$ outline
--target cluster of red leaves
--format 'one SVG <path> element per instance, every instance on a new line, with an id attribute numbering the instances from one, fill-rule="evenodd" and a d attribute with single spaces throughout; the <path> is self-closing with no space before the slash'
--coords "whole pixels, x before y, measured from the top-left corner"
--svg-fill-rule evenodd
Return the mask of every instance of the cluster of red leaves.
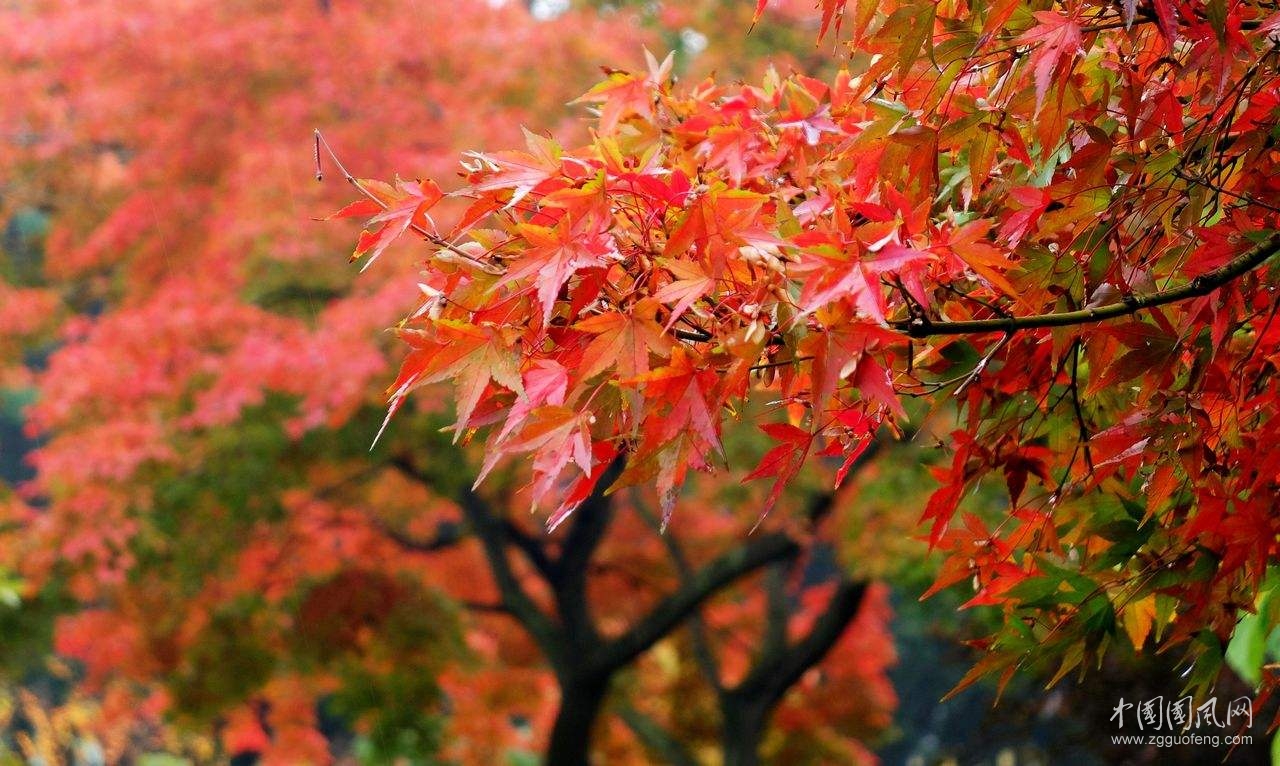
<path id="1" fill-rule="evenodd" d="M 1221 642 L 1242 608 L 1249 609 L 1277 549 L 1277 348 L 1275 270 L 1260 267 L 1280 248 L 1277 39 L 1280 16 L 1252 1 L 1113 5 L 1079 0 L 1044 10 L 1013 0 L 978 6 L 954 2 L 830 3 L 822 25 L 848 36 L 849 66 L 831 81 L 769 75 L 761 85 L 671 84 L 668 62 L 650 58 L 647 72 L 614 72 L 581 99 L 600 114 L 592 142 L 574 150 L 530 134 L 525 151 L 473 152 L 464 164 L 470 207 L 454 227 L 419 229 L 431 245 L 419 285 L 427 299 L 398 329 L 412 349 L 390 391 L 392 412 L 414 387 L 449 379 L 458 386 L 457 436 L 486 428 L 489 462 L 527 454 L 534 472 L 531 496 L 554 528 L 573 512 L 617 455 L 627 456 L 619 486 L 656 483 L 668 518 L 690 469 L 713 472 L 726 466 L 720 429 L 727 418 L 756 418 L 777 445 L 750 476 L 775 479 L 774 499 L 808 457 L 832 456 L 850 465 L 879 426 L 908 427 L 899 397 L 920 396 L 960 405 L 952 464 L 925 512 L 932 544 L 947 553 L 940 585 L 976 581 L 976 604 L 1000 604 L 1010 620 L 980 669 L 1012 672 L 1028 655 L 1062 657 L 1064 672 L 1101 648 L 1122 623 L 1133 640 Z M 1010 504 L 993 525 L 976 515 L 951 523 L 964 495 L 989 475 L 1006 483 Z M 435 201 L 421 186 L 380 189 L 354 182 L 381 210 L 416 210 Z M 773 412 L 751 412 L 750 393 L 764 390 Z M 398 234 L 389 221 L 369 241 Z"/>
<path id="2" fill-rule="evenodd" d="M 350 163 L 443 175 L 462 146 L 504 145 L 520 137 L 519 124 L 558 124 L 563 102 L 585 85 L 595 63 L 637 54 L 631 17 L 573 13 L 539 24 L 519 5 L 392 3 L 362 9 L 349 2 L 222 3 L 216 6 L 137 0 L 101 7 L 50 0 L 0 11 L 0 67 L 15 108 L 0 111 L 0 174 L 5 177 L 3 212 L 43 207 L 51 224 L 39 276 L 0 289 L 0 349 L 10 382 L 33 383 L 40 396 L 25 416 L 41 447 L 32 455 L 37 478 L 5 501 L 0 563 L 25 579 L 24 599 L 70 598 L 84 606 L 56 624 L 55 647 L 84 668 L 83 691 L 100 697 L 111 725 L 220 722 L 223 754 L 258 752 L 267 763 L 326 762 L 332 755 L 316 721 L 316 700 L 436 676 L 449 705 L 444 754 L 464 763 L 490 763 L 544 744 L 558 693 L 544 657 L 510 617 L 481 610 L 462 617 L 457 606 L 499 603 L 481 547 L 468 537 L 425 554 L 402 542 L 461 527 L 458 510 L 440 490 L 362 457 L 373 430 L 354 425 L 382 405 L 378 389 L 395 353 L 381 330 L 416 291 L 388 257 L 360 281 L 333 256 L 345 234 L 334 227 L 297 223 L 336 204 L 334 185 L 316 184 L 308 140 L 316 124 L 338 145 L 363 148 L 343 157 Z M 787 723 L 790 743 L 882 728 L 893 701 L 884 672 L 892 658 L 881 600 L 872 599 L 860 626 L 876 649 L 823 665 L 839 685 L 806 678 L 806 696 L 861 685 L 878 690 L 874 704 L 829 720 Z M 601 557 L 600 568 L 633 573 L 592 594 L 592 612 L 618 630 L 680 582 L 658 537 L 630 527 L 626 544 Z M 367 200 L 346 212 L 376 214 L 387 229 L 361 239 L 360 251 L 370 261 L 405 229 L 449 225 L 462 211 L 429 183 L 367 186 L 389 209 L 375 211 Z M 478 360 L 492 365 L 484 381 L 523 385 L 543 403 L 563 400 L 554 366 L 523 381 L 477 345 L 472 329 L 457 326 L 456 371 L 479 378 Z M 697 566 L 737 538 L 729 508 L 684 530 Z M 651 662 L 644 673 L 648 696 L 676 707 L 690 695 L 670 666 Z M 396 626 L 414 616 L 463 630 L 465 650 L 430 641 Z M 739 628 L 765 619 L 734 590 L 716 605 L 721 621 Z M 615 762 L 645 762 L 633 734 L 611 729 L 607 747 Z M 47 366 L 35 371 L 19 362 L 32 337 L 54 345 Z M 442 711 L 412 688 L 392 703 L 411 706 L 418 721 Z M 746 656 L 740 631 L 725 629 L 716 639 L 726 653 Z M 677 26 L 714 13 L 692 5 Z M 371 721 L 355 715 L 352 725 L 366 733 Z M 534 590 L 534 572 L 516 572 Z"/>
<path id="3" fill-rule="evenodd" d="M 761 473 L 780 475 L 779 489 L 799 466 L 816 436 L 841 435 L 851 462 L 883 410 L 899 410 L 882 357 L 871 353 L 897 336 L 884 329 L 885 307 L 873 282 L 882 273 L 918 274 L 930 257 L 900 240 L 888 208 L 866 204 L 877 231 L 876 263 L 833 279 L 827 261 L 850 259 L 832 247 L 849 221 L 823 221 L 816 207 L 785 215 L 810 246 L 792 275 L 779 257 L 787 242 L 779 235 L 774 197 L 758 189 L 785 159 L 828 151 L 823 136 L 838 135 L 825 87 L 813 81 L 774 81 L 769 89 L 704 87 L 680 97 L 665 88 L 670 62 L 651 61 L 647 75 L 615 74 L 583 98 L 601 104 L 600 137 L 588 151 L 565 154 L 556 143 L 530 134 L 528 152 L 474 153 L 466 193 L 478 196 L 456 229 L 428 235 L 450 242 L 466 232 L 469 242 L 439 247 L 420 285 L 428 300 L 400 332 L 413 349 L 392 389 L 393 409 L 414 387 L 447 379 L 459 382 L 458 431 L 496 423 L 487 446 L 491 465 L 504 454 L 533 453 L 535 505 L 552 495 L 559 501 L 548 522 L 554 528 L 589 494 L 600 471 L 625 447 L 630 457 L 622 482 L 656 481 L 668 516 L 688 468 L 708 470 L 723 453 L 720 432 L 726 406 L 745 400 L 754 379 L 776 380 L 790 405 L 807 405 L 822 420 L 813 431 L 778 423 L 767 431 L 786 448 L 767 456 Z M 655 121 L 654 103 L 661 105 L 665 120 L 641 137 L 620 134 L 619 119 Z M 411 208 L 405 190 L 378 201 L 389 210 Z M 484 230 L 476 224 L 495 212 L 505 227 Z M 839 333 L 805 332 L 805 326 L 841 326 Z M 785 282 L 795 279 L 800 292 L 792 299 Z M 671 146 L 656 146 L 669 133 L 677 138 Z"/>
<path id="4" fill-rule="evenodd" d="M 541 26 L 523 8 L 393 2 L 365 8 L 348 2 L 220 3 L 215 6 L 136 0 L 105 6 L 51 0 L 0 9 L 0 68 L 10 102 L 0 113 L 1 213 L 43 208 L 49 221 L 43 269 L 15 285 L 0 284 L 0 352 L 5 384 L 35 385 L 39 399 L 26 413 L 29 431 L 42 441 L 32 459 L 37 478 L 5 502 L 4 565 L 25 578 L 27 598 L 65 592 L 97 608 L 58 623 L 57 647 L 86 665 L 91 689 L 109 699 L 170 699 L 138 683 L 169 682 L 218 636 L 202 627 L 246 592 L 296 593 L 335 575 L 333 567 L 364 567 L 435 582 L 366 521 L 295 531 L 318 514 L 313 503 L 287 498 L 288 524 L 266 525 L 230 547 L 246 550 L 211 563 L 205 582 L 182 584 L 155 558 L 139 560 L 137 550 L 182 545 L 182 539 L 232 534 L 231 512 L 207 498 L 187 510 L 178 531 L 157 532 L 155 487 L 163 480 L 200 474 L 218 438 L 273 395 L 295 402 L 278 428 L 291 440 L 340 427 L 377 400 L 377 382 L 390 368 L 383 329 L 414 292 L 393 270 L 357 283 L 334 258 L 345 234 L 317 224 L 299 233 L 298 224 L 335 203 L 335 188 L 317 183 L 307 138 L 316 124 L 353 146 L 357 135 L 374 145 L 352 155 L 355 161 L 444 173 L 460 146 L 512 141 L 523 123 L 551 124 L 572 92 L 573 72 L 584 78 L 597 60 L 624 57 L 635 36 L 630 26 L 575 13 Z M 327 759 L 312 717 L 278 711 L 313 708 L 316 698 L 333 690 L 333 677 L 311 678 L 309 668 L 280 666 L 244 699 L 224 700 L 250 711 L 268 705 L 273 741 L 260 751 L 284 764 Z M 34 339 L 56 347 L 44 368 L 34 372 L 22 363 Z M 106 713 L 157 723 L 154 706 L 110 704 Z M 489 118 L 466 126 L 453 118 L 479 103 L 490 104 Z M 546 86 L 549 71 L 564 73 L 565 91 Z M 471 572 L 438 580 L 446 586 L 475 580 Z M 401 140 L 412 128 L 432 135 L 412 144 Z M 262 628 L 277 641 L 283 626 Z M 322 482 L 328 460 L 315 459 Z M 357 532 L 363 548 L 346 550 Z M 239 436 L 248 448 L 260 433 Z"/>
<path id="5" fill-rule="evenodd" d="M 581 70 L 594 58 L 622 47 L 622 35 L 580 15 L 559 22 L 559 33 L 581 42 L 567 49 L 551 41 L 520 10 L 471 9 L 462 33 L 427 52 L 416 43 L 423 29 L 458 21 L 446 8 L 415 16 L 399 6 L 368 13 L 296 1 L 268 14 L 226 3 L 212 16 L 202 9 L 141 0 L 110 10 L 57 1 L 4 12 L 5 72 L 17 108 L 0 115 L 0 167 L 13 179 L 6 206 L 45 205 L 53 209 L 42 287 L 14 290 L 0 314 L 7 337 L 31 337 L 42 324 L 60 346 L 35 382 L 41 397 L 27 413 L 29 430 L 46 440 L 33 459 L 38 476 L 25 492 L 53 506 L 33 520 L 33 572 L 59 561 L 94 561 L 76 577 L 76 593 L 91 600 L 104 583 L 117 583 L 132 563 L 125 544 L 138 528 L 130 518 L 146 500 L 145 468 L 156 465 L 198 465 L 198 454 L 176 454 L 172 439 L 230 424 L 272 392 L 297 397 L 299 404 L 287 427 L 292 436 L 341 425 L 364 404 L 389 362 L 379 332 L 412 293 L 392 274 L 354 286 L 340 268 L 324 267 L 341 234 L 318 226 L 299 236 L 295 223 L 332 199 L 332 191 L 314 183 L 313 157 L 297 147 L 316 123 L 336 124 L 338 136 L 386 131 L 385 150 L 361 152 L 359 159 L 443 171 L 463 141 L 510 140 L 520 122 L 555 115 L 564 96 L 545 91 L 536 75 L 512 76 L 539 66 Z M 526 96 L 479 132 L 445 119 L 476 93 L 501 86 Z M 432 126 L 433 140 L 411 146 L 390 139 L 406 125 Z M 509 49 L 504 71 L 467 67 L 463 62 Z M 356 124 L 340 117 L 371 110 L 389 117 Z M 340 49 L 368 65 L 356 68 L 327 54 Z M 443 76 L 445 66 L 468 74 Z"/>

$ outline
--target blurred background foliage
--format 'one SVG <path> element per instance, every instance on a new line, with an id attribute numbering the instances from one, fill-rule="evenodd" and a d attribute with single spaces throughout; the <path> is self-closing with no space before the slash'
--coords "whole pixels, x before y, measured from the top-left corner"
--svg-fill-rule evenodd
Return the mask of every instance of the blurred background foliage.
<path id="1" fill-rule="evenodd" d="M 131 0 L 105 5 L 17 0 L 0 6 L 0 79 L 9 91 L 0 125 L 0 429 L 0 763 L 166 765 L 215 762 L 534 763 L 552 689 L 544 663 L 526 637 L 483 611 L 493 597 L 472 546 L 431 558 L 406 554 L 395 538 L 450 540 L 461 526 L 452 498 L 480 456 L 439 433 L 445 403 L 424 395 L 370 454 L 397 349 L 382 330 L 411 299 L 412 258 L 389 257 L 359 280 L 344 261 L 351 229 L 308 221 L 337 208 L 349 195 L 339 180 L 316 185 L 308 131 L 319 125 L 357 174 L 450 177 L 460 151 L 516 145 L 521 124 L 571 141 L 583 132 L 582 109 L 564 105 L 589 87 L 600 65 L 638 66 L 641 46 L 674 52 L 682 79 L 756 77 L 769 65 L 824 77 L 840 65 L 829 44 L 815 45 L 818 16 L 807 2 L 779 1 L 751 32 L 752 1 L 484 3 L 315 1 L 198 3 Z M 893 647 L 854 672 L 869 691 L 886 672 L 894 694 L 851 700 L 813 694 L 784 709 L 765 749 L 780 763 L 882 760 L 902 764 L 1198 763 L 1221 752 L 1111 747 L 1109 712 L 1117 701 L 1166 694 L 1179 668 L 1114 652 L 1103 670 L 1044 689 L 1052 668 L 1016 680 L 1002 695 L 981 683 L 942 703 L 976 657 L 960 640 L 985 631 L 989 607 L 961 610 L 962 587 L 919 601 L 936 574 L 916 526 L 948 412 L 917 413 L 917 432 L 878 443 L 844 488 L 821 509 L 837 524 L 832 544 L 813 553 L 806 576 L 844 569 L 888 585 Z M 689 637 L 679 632 L 657 647 L 621 681 L 663 704 L 651 711 L 708 762 L 715 762 L 714 702 L 697 685 Z M 663 549 L 635 514 L 593 573 L 601 614 L 619 624 L 677 574 L 655 567 Z M 670 533 L 700 551 L 753 522 L 761 487 L 696 481 Z M 748 580 L 718 606 L 726 635 L 750 635 L 760 581 Z M 600 745 L 611 764 L 657 760 L 625 726 L 611 719 Z M 754 465 L 769 440 L 744 425 L 725 438 L 734 465 Z M 776 516 L 817 503 L 829 476 L 804 476 Z M 969 510 L 995 520 L 1008 504 L 1002 487 L 987 487 L 969 500 Z M 395 469 L 403 454 L 427 455 L 424 488 Z M 1247 669 L 1275 646 L 1252 634 L 1235 663 Z M 518 495 L 521 477 L 514 466 L 494 483 L 498 495 Z M 1231 763 L 1265 762 L 1261 747 L 1233 752 Z M 820 726 L 818 705 L 851 707 Z M 865 647 L 854 641 L 836 652 L 861 661 Z"/>

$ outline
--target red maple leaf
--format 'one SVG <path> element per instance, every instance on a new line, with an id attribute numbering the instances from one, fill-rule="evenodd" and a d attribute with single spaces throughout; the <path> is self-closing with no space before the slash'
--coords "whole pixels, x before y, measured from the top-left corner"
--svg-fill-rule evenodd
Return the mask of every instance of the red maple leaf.
<path id="1" fill-rule="evenodd" d="M 1031 58 L 1036 98 L 1036 112 L 1040 109 L 1052 80 L 1054 71 L 1060 62 L 1069 61 L 1082 52 L 1082 31 L 1077 19 L 1051 11 L 1038 11 L 1033 14 L 1039 23 L 1022 34 L 1016 42 L 1038 45 Z"/>

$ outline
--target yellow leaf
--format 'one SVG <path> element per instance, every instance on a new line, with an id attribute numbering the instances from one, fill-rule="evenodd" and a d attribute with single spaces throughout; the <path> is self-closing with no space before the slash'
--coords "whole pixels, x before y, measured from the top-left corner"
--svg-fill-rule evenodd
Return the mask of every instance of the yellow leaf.
<path id="1" fill-rule="evenodd" d="M 1130 602 L 1124 607 L 1122 617 L 1122 624 L 1135 649 L 1140 651 L 1151 632 L 1156 618 L 1156 604 L 1154 594 L 1150 594 L 1143 598 Z"/>

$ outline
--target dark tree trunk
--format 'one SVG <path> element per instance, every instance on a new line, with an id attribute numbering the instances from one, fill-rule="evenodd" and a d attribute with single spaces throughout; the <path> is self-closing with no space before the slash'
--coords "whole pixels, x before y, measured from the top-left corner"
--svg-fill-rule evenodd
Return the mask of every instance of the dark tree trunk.
<path id="1" fill-rule="evenodd" d="M 724 766 L 756 766 L 760 765 L 759 747 L 768 718 L 768 709 L 757 700 L 751 699 L 736 699 L 731 696 L 722 702 L 722 744 L 724 756 Z"/>
<path id="2" fill-rule="evenodd" d="M 561 682 L 562 695 L 546 755 L 546 766 L 587 766 L 589 761 L 591 733 L 608 689 L 608 677 L 603 678 L 567 679 Z"/>

